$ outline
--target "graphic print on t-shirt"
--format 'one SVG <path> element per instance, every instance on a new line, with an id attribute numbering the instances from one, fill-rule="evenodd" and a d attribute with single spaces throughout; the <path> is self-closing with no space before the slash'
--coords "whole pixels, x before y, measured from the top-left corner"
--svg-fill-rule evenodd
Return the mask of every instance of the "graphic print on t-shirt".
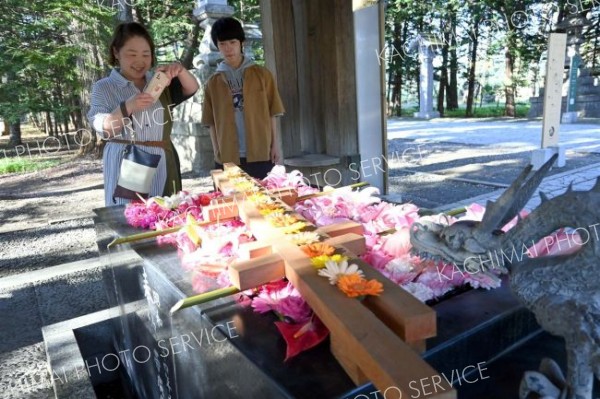
<path id="1" fill-rule="evenodd" d="M 241 91 L 235 92 L 232 91 L 233 103 L 234 109 L 236 110 L 243 111 L 243 95 Z"/>

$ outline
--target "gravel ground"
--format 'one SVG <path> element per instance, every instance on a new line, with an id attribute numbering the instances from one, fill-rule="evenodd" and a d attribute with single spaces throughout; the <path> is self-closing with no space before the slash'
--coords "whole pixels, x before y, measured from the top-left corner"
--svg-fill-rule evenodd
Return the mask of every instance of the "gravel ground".
<path id="1" fill-rule="evenodd" d="M 54 168 L 25 174 L 0 175 L 0 278 L 20 273 L 98 256 L 93 222 L 93 209 L 104 206 L 103 184 L 101 160 L 90 157 L 83 157 L 70 160 Z M 183 174 L 183 189 L 194 192 L 208 191 L 213 188 L 208 174 L 189 172 Z"/>
<path id="2" fill-rule="evenodd" d="M 401 139 L 389 140 L 388 147 L 390 194 L 401 194 L 403 201 L 412 202 L 421 207 L 433 208 L 447 204 L 461 201 L 508 186 L 530 162 L 531 151 L 521 151 L 517 148 L 497 147 L 438 142 L 432 143 Z M 600 162 L 600 154 L 570 151 L 566 152 L 566 167 L 552 169 L 547 176 L 556 174 Z"/>

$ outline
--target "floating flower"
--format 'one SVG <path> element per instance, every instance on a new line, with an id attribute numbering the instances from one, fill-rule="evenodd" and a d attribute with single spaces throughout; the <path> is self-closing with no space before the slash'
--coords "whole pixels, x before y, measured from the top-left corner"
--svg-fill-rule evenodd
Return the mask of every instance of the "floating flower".
<path id="1" fill-rule="evenodd" d="M 309 244 L 317 242 L 321 239 L 318 233 L 314 232 L 301 232 L 291 235 L 290 235 L 289 239 L 295 244 L 300 246 L 301 245 Z"/>
<path id="2" fill-rule="evenodd" d="M 290 234 L 297 233 L 307 226 L 307 222 L 299 221 L 291 225 L 287 226 L 281 228 L 284 234 Z"/>
<path id="3" fill-rule="evenodd" d="M 272 225 L 276 227 L 280 227 L 289 226 L 299 221 L 298 217 L 294 215 L 286 214 L 282 212 L 275 212 L 268 215 L 267 218 Z"/>
<path id="4" fill-rule="evenodd" d="M 286 361 L 300 353 L 313 347 L 325 340 L 329 333 L 329 331 L 317 317 L 312 317 L 309 321 L 304 324 L 299 323 L 293 324 L 282 322 L 275 322 L 276 326 L 285 339 L 287 345 L 285 361 Z"/>
<path id="5" fill-rule="evenodd" d="M 251 182 L 246 180 L 234 184 L 234 186 L 237 191 L 244 192 L 252 191 L 255 187 L 255 185 Z"/>
<path id="6" fill-rule="evenodd" d="M 327 262 L 333 262 L 337 263 L 345 261 L 347 261 L 348 258 L 346 256 L 338 254 L 331 255 L 333 256 L 322 255 L 311 258 L 311 262 L 313 266 L 317 269 L 321 269 L 325 267 Z"/>
<path id="7" fill-rule="evenodd" d="M 274 213 L 282 213 L 286 210 L 282 207 L 282 205 L 278 203 L 273 202 L 271 203 L 261 203 L 257 205 L 260 214 L 265 216 Z"/>
<path id="8" fill-rule="evenodd" d="M 239 169 L 235 168 L 231 168 L 233 169 L 228 169 L 224 171 L 224 173 L 226 177 L 231 179 L 240 178 L 244 176 L 242 172 Z"/>
<path id="9" fill-rule="evenodd" d="M 341 262 L 329 261 L 325 262 L 325 267 L 318 271 L 319 276 L 328 277 L 331 285 L 336 285 L 338 281 L 341 276 L 346 275 L 355 274 L 361 277 L 365 277 L 363 273 L 356 264 L 350 264 L 349 266 L 347 260 L 342 260 Z"/>
<path id="10" fill-rule="evenodd" d="M 256 312 L 263 313 L 270 311 L 275 311 L 282 320 L 287 318 L 292 320 L 297 323 L 305 322 L 310 319 L 312 311 L 308 305 L 293 286 L 289 282 L 279 289 L 262 290 L 258 296 L 252 300 L 252 306 Z"/>
<path id="11" fill-rule="evenodd" d="M 315 244 L 310 244 L 303 246 L 300 248 L 308 257 L 312 258 L 317 256 L 324 255 L 330 256 L 335 252 L 335 248 L 333 246 L 323 243 L 313 243 Z"/>
<path id="12" fill-rule="evenodd" d="M 362 277 L 357 273 L 353 274 L 349 274 L 340 276 L 337 283 L 338 288 L 349 297 L 359 297 L 369 295 L 377 296 L 383 291 L 383 287 L 381 283 L 373 279 L 368 281 Z"/>
<path id="13" fill-rule="evenodd" d="M 408 282 L 401 287 L 411 294 L 423 303 L 434 298 L 435 297 L 432 289 L 422 283 L 416 282 Z"/>
<path id="14" fill-rule="evenodd" d="M 275 202 L 267 195 L 259 192 L 250 195 L 246 198 L 251 202 L 256 203 L 271 203 Z"/>

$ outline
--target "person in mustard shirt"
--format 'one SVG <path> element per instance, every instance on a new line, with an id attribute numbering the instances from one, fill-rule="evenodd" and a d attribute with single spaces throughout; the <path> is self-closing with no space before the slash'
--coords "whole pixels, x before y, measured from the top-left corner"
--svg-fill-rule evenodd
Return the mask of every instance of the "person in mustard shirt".
<path id="1" fill-rule="evenodd" d="M 252 176 L 260 179 L 264 178 L 274 165 L 282 161 L 279 143 L 279 136 L 276 126 L 276 117 L 283 115 L 284 108 L 271 72 L 243 55 L 244 31 L 239 21 L 229 16 L 215 21 L 211 31 L 211 38 L 223 57 L 223 61 L 219 63 L 216 72 L 210 77 L 205 86 L 202 116 L 202 124 L 209 126 L 213 148 L 216 168 L 221 169 L 223 163 L 235 163 Z"/>

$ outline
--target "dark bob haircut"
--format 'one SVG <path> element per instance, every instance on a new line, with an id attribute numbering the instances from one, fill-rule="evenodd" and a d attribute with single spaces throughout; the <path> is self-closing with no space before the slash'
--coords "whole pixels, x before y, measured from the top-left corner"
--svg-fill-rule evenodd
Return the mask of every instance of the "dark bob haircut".
<path id="1" fill-rule="evenodd" d="M 211 31 L 211 38 L 215 47 L 218 47 L 218 41 L 223 41 L 235 39 L 239 40 L 241 42 L 245 42 L 245 34 L 241 24 L 238 20 L 230 17 L 225 17 L 217 20 L 213 25 Z"/>
<path id="2" fill-rule="evenodd" d="M 156 65 L 155 46 L 153 40 L 146 28 L 142 25 L 136 22 L 120 23 L 115 29 L 112 40 L 109 47 L 109 64 L 115 67 L 118 63 L 113 51 L 119 52 L 126 42 L 133 37 L 138 36 L 144 38 L 148 43 L 150 47 L 152 58 L 152 66 Z"/>

